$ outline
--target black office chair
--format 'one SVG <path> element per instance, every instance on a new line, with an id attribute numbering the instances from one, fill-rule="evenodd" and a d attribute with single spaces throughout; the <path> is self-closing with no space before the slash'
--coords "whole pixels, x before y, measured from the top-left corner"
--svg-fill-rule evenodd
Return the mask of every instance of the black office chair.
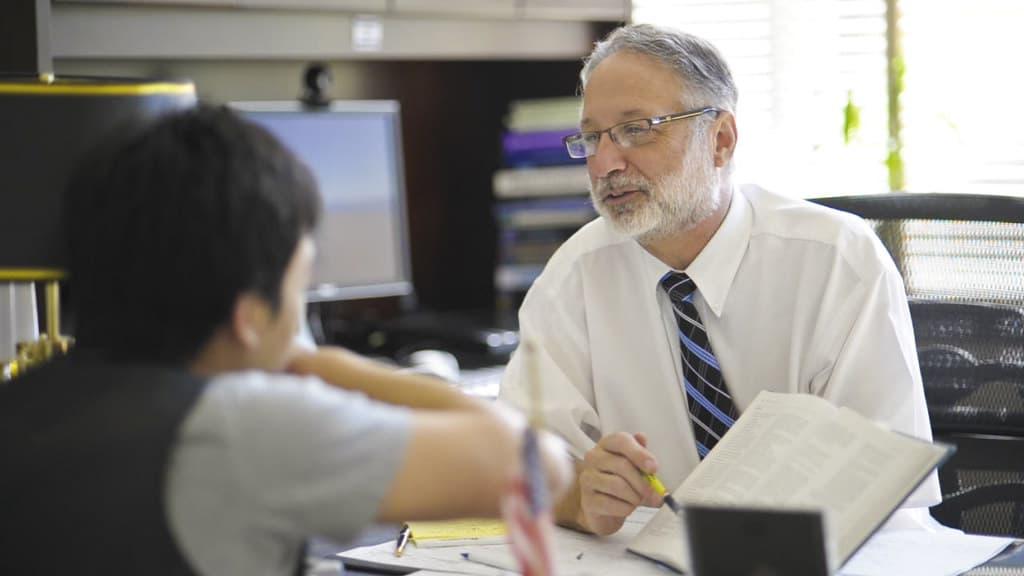
<path id="1" fill-rule="evenodd" d="M 823 198 L 814 202 L 862 216 L 874 227 L 903 275 L 911 310 L 928 407 L 935 439 L 957 445 L 957 453 L 939 470 L 944 502 L 932 509 L 932 515 L 945 524 L 976 533 L 1024 537 L 1024 198 L 973 195 L 892 193 L 881 195 Z"/>

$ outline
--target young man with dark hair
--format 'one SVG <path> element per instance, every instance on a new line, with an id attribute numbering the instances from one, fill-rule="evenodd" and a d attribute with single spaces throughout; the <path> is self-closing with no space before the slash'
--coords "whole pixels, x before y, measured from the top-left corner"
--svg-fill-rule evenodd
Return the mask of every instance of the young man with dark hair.
<path id="1" fill-rule="evenodd" d="M 315 184 L 307 169 L 267 132 L 224 109 L 200 108 L 165 118 L 117 141 L 89 161 L 69 186 L 66 198 L 71 287 L 77 306 L 77 346 L 72 353 L 0 387 L 0 550 L 0 574 L 46 571 L 57 560 L 77 573 L 202 574 L 290 574 L 299 562 L 304 539 L 315 534 L 345 540 L 369 522 L 498 514 L 499 496 L 517 468 L 523 422 L 430 379 L 403 376 L 339 349 L 307 350 L 295 345 L 314 253 L 311 235 L 321 210 Z M 550 485 L 557 490 L 568 481 L 568 468 L 559 443 L 546 435 L 543 452 Z"/>

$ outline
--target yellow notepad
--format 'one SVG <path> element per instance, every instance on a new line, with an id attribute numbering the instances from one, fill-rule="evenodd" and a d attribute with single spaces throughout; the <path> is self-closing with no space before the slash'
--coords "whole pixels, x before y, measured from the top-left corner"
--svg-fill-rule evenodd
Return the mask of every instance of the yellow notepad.
<path id="1" fill-rule="evenodd" d="M 409 522 L 414 544 L 419 547 L 429 547 L 452 546 L 471 544 L 503 543 L 507 532 L 504 521 L 497 519 L 468 518 L 448 521 Z"/>

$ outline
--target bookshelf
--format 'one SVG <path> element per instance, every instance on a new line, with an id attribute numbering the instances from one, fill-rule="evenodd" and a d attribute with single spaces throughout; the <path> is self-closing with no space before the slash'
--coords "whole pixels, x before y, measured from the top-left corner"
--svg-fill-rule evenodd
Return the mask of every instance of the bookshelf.
<path id="1" fill-rule="evenodd" d="M 511 101 L 501 141 L 501 168 L 493 174 L 494 212 L 498 235 L 497 254 L 494 276 L 496 308 L 499 314 L 514 313 L 531 285 L 555 250 L 572 234 L 596 215 L 589 198 L 585 161 L 569 158 L 561 139 L 577 129 L 579 100 L 576 96 Z"/>

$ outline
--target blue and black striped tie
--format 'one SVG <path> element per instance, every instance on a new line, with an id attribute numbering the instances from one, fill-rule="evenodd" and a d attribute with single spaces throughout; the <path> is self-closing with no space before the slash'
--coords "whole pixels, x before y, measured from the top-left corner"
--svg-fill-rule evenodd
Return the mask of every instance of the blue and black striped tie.
<path id="1" fill-rule="evenodd" d="M 707 334 L 692 300 L 697 286 L 686 274 L 670 271 L 659 281 L 671 301 L 677 322 L 682 362 L 683 385 L 696 440 L 698 453 L 702 460 L 738 418 L 739 413 L 725 383 L 719 364 L 712 350 Z"/>

